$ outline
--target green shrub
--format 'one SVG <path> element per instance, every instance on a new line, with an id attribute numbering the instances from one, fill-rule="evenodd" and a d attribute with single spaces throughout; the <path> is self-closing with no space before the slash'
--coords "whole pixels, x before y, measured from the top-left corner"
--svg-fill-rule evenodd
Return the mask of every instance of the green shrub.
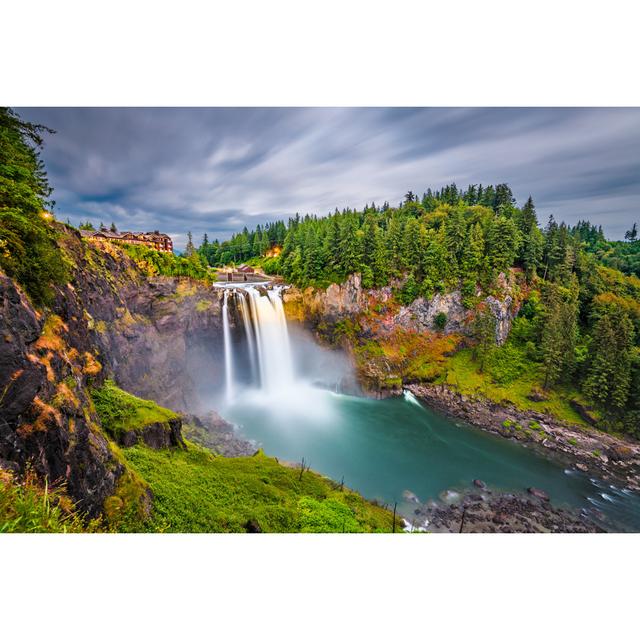
<path id="1" fill-rule="evenodd" d="M 32 471 L 28 470 L 22 479 L 18 479 L 10 473 L 0 470 L 0 533 L 51 533 L 82 532 L 95 529 L 98 525 L 97 521 L 86 525 L 76 512 L 73 504 L 61 487 L 52 488 L 38 478 Z"/>
<path id="2" fill-rule="evenodd" d="M 527 369 L 528 364 L 523 350 L 516 346 L 510 340 L 501 347 L 493 349 L 487 358 L 486 369 L 496 383 L 501 384 L 507 384 L 519 378 Z"/>
<path id="3" fill-rule="evenodd" d="M 217 279 L 217 274 L 209 268 L 204 258 L 197 253 L 189 257 L 176 256 L 172 253 L 157 251 L 145 246 L 129 244 L 121 244 L 122 249 L 143 268 L 147 271 L 148 276 L 158 275 L 178 277 L 188 277 L 214 283 Z"/>
<path id="4" fill-rule="evenodd" d="M 439 312 L 434 319 L 434 324 L 435 328 L 441 331 L 445 328 L 448 319 L 447 314 L 443 312 Z"/>

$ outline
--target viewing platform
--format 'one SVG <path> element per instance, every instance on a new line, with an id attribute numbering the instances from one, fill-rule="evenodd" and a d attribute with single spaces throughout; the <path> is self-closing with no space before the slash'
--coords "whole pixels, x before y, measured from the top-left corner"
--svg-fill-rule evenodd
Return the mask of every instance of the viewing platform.
<path id="1" fill-rule="evenodd" d="M 228 267 L 222 268 L 217 271 L 218 282 L 243 283 L 274 281 L 274 277 L 266 275 L 260 271 L 256 271 L 253 267 L 244 264 L 237 267 Z"/>

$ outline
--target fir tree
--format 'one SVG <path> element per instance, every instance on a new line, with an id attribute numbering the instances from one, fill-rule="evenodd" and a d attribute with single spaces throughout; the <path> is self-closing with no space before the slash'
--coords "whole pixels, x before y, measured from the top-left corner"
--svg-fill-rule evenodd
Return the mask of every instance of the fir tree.
<path id="1" fill-rule="evenodd" d="M 195 254 L 195 247 L 193 243 L 191 230 L 190 232 L 189 230 L 187 234 L 188 239 L 185 250 L 185 255 L 188 259 L 189 258 Z"/>
<path id="2" fill-rule="evenodd" d="M 628 399 L 631 381 L 631 348 L 633 344 L 634 332 L 633 326 L 626 312 L 618 308 L 612 307 L 601 309 L 595 323 L 589 356 L 590 366 L 584 384 L 585 393 L 603 407 L 615 410 L 621 410 L 625 405 Z"/>
<path id="3" fill-rule="evenodd" d="M 489 308 L 482 306 L 477 312 L 474 318 L 472 330 L 474 338 L 476 342 L 473 352 L 473 356 L 480 366 L 480 372 L 483 372 L 487 362 L 496 347 L 496 318 Z"/>

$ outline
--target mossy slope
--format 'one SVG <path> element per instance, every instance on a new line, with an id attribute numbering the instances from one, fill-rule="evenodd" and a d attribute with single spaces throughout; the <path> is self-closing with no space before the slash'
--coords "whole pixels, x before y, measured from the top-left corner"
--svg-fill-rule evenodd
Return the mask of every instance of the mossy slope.
<path id="1" fill-rule="evenodd" d="M 189 443 L 186 450 L 174 449 L 152 450 L 140 445 L 123 451 L 129 465 L 147 481 L 154 495 L 153 514 L 141 530 L 177 532 L 246 532 L 251 521 L 265 532 L 392 532 L 394 518 L 390 512 L 365 500 L 359 495 L 346 489 L 342 490 L 329 480 L 311 471 L 305 471 L 300 478 L 300 470 L 282 465 L 261 453 L 246 458 L 227 458 L 216 456 L 202 447 Z"/>
<path id="2" fill-rule="evenodd" d="M 179 418 L 178 414 L 151 401 L 139 398 L 119 388 L 111 380 L 107 380 L 100 388 L 92 390 L 92 397 L 103 427 L 112 437 L 116 438 L 124 432 L 139 430 L 151 424 L 167 422 Z"/>

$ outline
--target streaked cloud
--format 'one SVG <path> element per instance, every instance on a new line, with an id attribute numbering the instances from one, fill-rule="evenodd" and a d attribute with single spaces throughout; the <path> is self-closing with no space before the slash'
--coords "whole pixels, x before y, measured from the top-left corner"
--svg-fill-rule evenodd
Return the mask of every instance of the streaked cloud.
<path id="1" fill-rule="evenodd" d="M 44 156 L 57 203 L 57 215 L 77 223 L 85 219 L 137 230 L 161 229 L 175 237 L 177 247 L 185 246 L 187 229 L 198 239 L 205 233 L 222 240 L 243 227 L 299 213 L 325 214 L 337 207 L 360 207 L 369 201 L 398 203 L 409 188 L 416 193 L 454 181 L 458 184 L 509 182 L 519 202 L 532 194 L 542 222 L 551 214 L 572 224 L 583 217 L 603 226 L 608 236 L 619 239 L 634 220 L 640 222 L 640 109 L 399 108 L 213 108 L 209 109 L 127 108 L 18 108 L 23 117 L 51 126 L 58 133 L 48 136 Z"/>

